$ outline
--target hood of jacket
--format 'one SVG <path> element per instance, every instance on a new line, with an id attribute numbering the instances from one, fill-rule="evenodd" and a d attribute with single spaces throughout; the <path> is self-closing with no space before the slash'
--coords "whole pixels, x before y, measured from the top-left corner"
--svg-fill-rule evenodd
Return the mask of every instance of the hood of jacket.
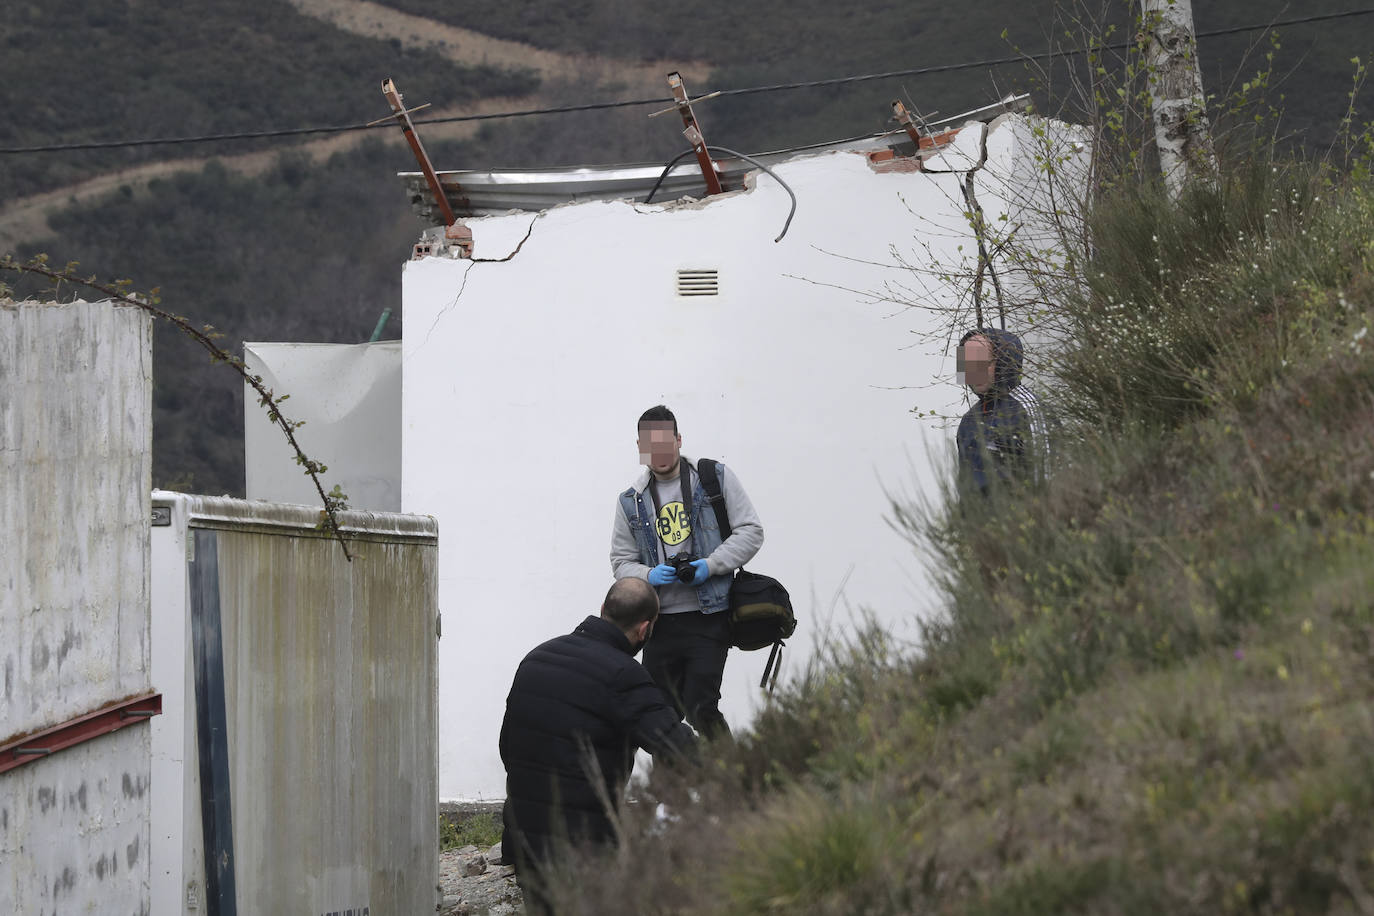
<path id="1" fill-rule="evenodd" d="M 992 347 L 994 360 L 994 382 L 979 398 L 984 399 L 1003 395 L 1018 386 L 1021 382 L 1024 353 L 1022 341 L 1016 334 L 1003 330 L 991 328 L 981 328 L 967 331 L 958 343 L 961 348 L 972 336 L 982 336 L 989 340 Z"/>
<path id="2" fill-rule="evenodd" d="M 633 483 L 632 488 L 637 494 L 644 495 L 649 485 L 655 478 L 651 469 L 647 466 L 641 466 L 640 472 Z M 686 458 L 692 472 L 691 482 L 695 482 L 696 478 L 696 462 L 684 455 L 680 456 Z"/>

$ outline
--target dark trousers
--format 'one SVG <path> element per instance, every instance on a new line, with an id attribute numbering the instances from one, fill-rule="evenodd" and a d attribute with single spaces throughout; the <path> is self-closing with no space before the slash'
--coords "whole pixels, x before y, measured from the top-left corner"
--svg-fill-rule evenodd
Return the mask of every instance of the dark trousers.
<path id="1" fill-rule="evenodd" d="M 709 739 L 730 734 L 728 726 L 718 707 L 723 672 L 730 643 L 728 611 L 712 614 L 689 612 L 660 615 L 655 622 L 653 633 L 644 650 L 644 665 L 655 682 L 669 697 L 678 711 L 694 729 Z"/>
<path id="2" fill-rule="evenodd" d="M 544 893 L 541 876 L 534 869 L 527 868 L 523 870 L 517 870 L 516 877 L 517 883 L 521 889 L 524 908 L 523 912 L 528 916 L 554 916 L 555 911 L 552 902 Z"/>

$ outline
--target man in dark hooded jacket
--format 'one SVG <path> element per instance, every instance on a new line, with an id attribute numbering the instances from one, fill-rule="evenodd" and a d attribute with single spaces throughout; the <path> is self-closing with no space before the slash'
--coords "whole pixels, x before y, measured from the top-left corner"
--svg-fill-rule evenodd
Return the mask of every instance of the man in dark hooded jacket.
<path id="1" fill-rule="evenodd" d="M 588 616 L 572 633 L 549 640 L 532 650 L 519 665 L 508 698 L 500 738 L 500 754 L 507 772 L 507 794 L 503 815 L 503 857 L 516 864 L 517 877 L 526 894 L 527 912 L 538 912 L 547 905 L 540 894 L 538 871 L 559 843 L 610 844 L 615 841 L 614 815 L 630 775 L 636 749 L 643 748 L 657 759 L 694 756 L 695 736 L 634 656 L 649 638 L 659 611 L 657 594 L 645 579 L 625 578 L 611 586 L 598 616 Z"/>
<path id="2" fill-rule="evenodd" d="M 1017 335 L 1003 330 L 983 328 L 967 332 L 960 341 L 957 353 L 957 366 L 961 382 L 967 384 L 979 398 L 962 418 L 956 435 L 961 471 L 985 496 L 992 487 L 1012 481 L 1040 479 L 1046 471 L 1050 453 L 1050 445 L 1044 415 L 1034 394 L 1022 384 L 1023 344 Z"/>

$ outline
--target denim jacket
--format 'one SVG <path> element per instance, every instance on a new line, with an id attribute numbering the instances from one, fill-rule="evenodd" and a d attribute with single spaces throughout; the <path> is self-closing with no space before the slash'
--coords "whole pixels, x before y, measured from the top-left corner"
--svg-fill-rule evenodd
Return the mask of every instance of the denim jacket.
<path id="1" fill-rule="evenodd" d="M 752 558 L 762 544 L 763 532 L 753 508 L 735 479 L 727 481 L 725 467 L 720 465 L 722 484 L 732 527 L 729 549 L 713 557 L 723 542 L 715 512 L 710 505 L 699 476 L 693 467 L 692 508 L 690 518 L 694 551 L 699 557 L 709 558 L 712 574 L 696 590 L 700 611 L 708 615 L 727 609 L 730 588 L 735 570 Z M 619 495 L 619 511 L 612 543 L 612 564 L 617 577 L 634 574 L 648 575 L 646 571 L 659 563 L 659 542 L 653 523 L 654 511 L 646 502 L 646 491 L 651 475 L 646 472 L 639 482 Z M 637 550 L 635 558 L 642 567 L 628 568 L 630 557 Z"/>

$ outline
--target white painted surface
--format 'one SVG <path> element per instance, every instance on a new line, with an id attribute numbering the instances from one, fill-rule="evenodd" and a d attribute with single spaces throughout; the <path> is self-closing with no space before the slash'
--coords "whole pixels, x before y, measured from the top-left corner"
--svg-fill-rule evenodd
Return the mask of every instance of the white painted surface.
<path id="1" fill-rule="evenodd" d="M 323 478 L 326 492 L 338 483 L 352 508 L 392 512 L 400 510 L 401 447 L 399 406 L 401 394 L 400 341 L 358 344 L 244 343 L 244 359 L 250 373 L 261 376 L 265 385 L 277 395 L 291 395 L 279 408 L 290 419 L 308 421 L 294 433 L 307 456 L 328 466 Z M 301 468 L 281 429 L 270 422 L 255 390 L 245 384 L 244 412 L 247 498 L 312 506 L 320 501 L 313 483 Z"/>
<path id="2" fill-rule="evenodd" d="M 891 267 L 897 255 L 920 266 L 971 264 L 976 251 L 964 220 L 958 174 L 876 172 L 862 155 L 833 153 L 797 159 L 776 169 L 800 200 L 789 235 L 774 244 L 788 209 L 787 195 L 770 177 L 758 177 L 754 190 L 668 207 L 592 202 L 468 222 L 479 258 L 505 258 L 529 232 L 521 250 L 502 264 L 433 257 L 405 264 L 402 509 L 435 514 L 442 525 L 439 592 L 446 633 L 440 644 L 440 797 L 502 797 L 505 784 L 496 741 L 510 679 L 523 653 L 595 611 L 612 580 L 608 555 L 615 498 L 638 472 L 635 424 L 644 408 L 666 402 L 679 418 L 685 455 L 722 459 L 744 484 L 762 518 L 767 540 L 753 567 L 779 577 L 791 590 L 801 622 L 784 669 L 795 673 L 830 626 L 847 627 L 864 608 L 901 634 L 913 635 L 913 620 L 932 611 L 932 590 L 918 556 L 885 522 L 889 492 L 930 495 L 952 432 L 942 422 L 913 415 L 912 408 L 959 414 L 965 403 L 943 333 L 947 317 L 878 301 L 893 283 L 924 303 L 948 306 L 955 296 L 941 281 Z M 744 725 L 761 698 L 756 684 L 767 654 L 735 652 L 727 666 L 722 707 L 733 725 Z M 677 298 L 676 270 L 717 268 L 722 293 L 716 298 Z M 1026 148 L 1007 130 L 990 169 L 1013 177 Z M 945 161 L 960 168 L 970 160 L 966 140 Z"/>
<path id="3" fill-rule="evenodd" d="M 151 660 L 153 681 L 163 696 L 163 715 L 153 718 L 151 733 L 152 810 L 150 828 L 150 916 L 169 916 L 206 911 L 206 895 L 195 704 L 194 673 L 187 572 L 188 552 L 187 527 L 188 497 L 154 490 L 152 505 L 169 508 L 171 524 L 150 529 L 151 571 Z"/>
<path id="4" fill-rule="evenodd" d="M 147 914 L 149 895 L 150 786 L 148 760 L 150 747 L 148 727 L 139 724 L 104 735 L 0 775 L 0 912 L 28 916 L 56 916 L 69 913 Z"/>
<path id="5" fill-rule="evenodd" d="M 151 328 L 144 313 L 107 302 L 62 305 L 0 304 L 0 670 L 0 741 L 58 725 L 150 688 L 148 632 L 148 493 L 150 482 Z M 0 913 L 141 912 L 146 907 L 148 887 L 149 732 L 141 723 L 100 737 L 0 775 Z"/>

